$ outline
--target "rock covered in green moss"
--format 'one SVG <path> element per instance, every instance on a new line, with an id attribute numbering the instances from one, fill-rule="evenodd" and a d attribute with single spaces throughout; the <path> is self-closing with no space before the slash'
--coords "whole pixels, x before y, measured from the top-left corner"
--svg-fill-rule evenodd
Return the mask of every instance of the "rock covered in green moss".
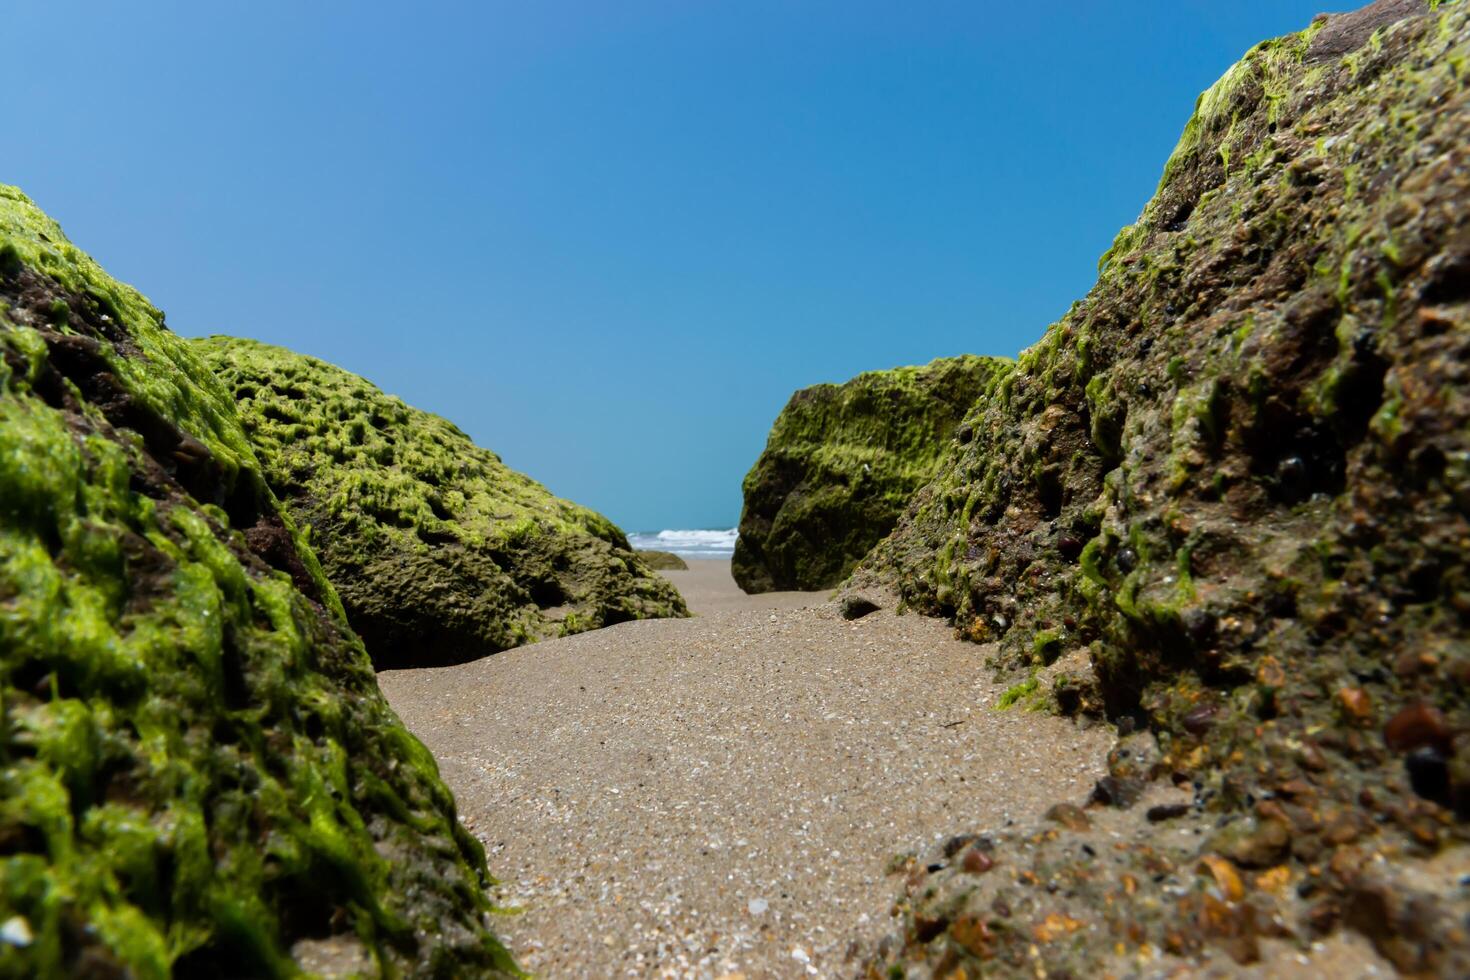
<path id="1" fill-rule="evenodd" d="M 747 592 L 824 589 L 837 585 L 893 526 L 913 492 L 932 476 L 935 462 L 1004 360 L 964 356 L 938 359 L 925 366 L 866 372 L 842 384 L 820 384 L 797 391 L 774 422 L 765 449 L 743 481 L 744 502 L 732 564 L 735 581 Z"/>
<path id="2" fill-rule="evenodd" d="M 18 190 L 0 186 L 0 924 L 0 976 L 292 976 L 307 962 L 372 975 L 452 976 L 511 971 L 510 959 L 485 928 L 487 878 L 482 847 L 457 823 L 453 801 L 426 749 L 403 728 L 377 688 L 368 658 L 308 547 L 270 492 L 226 392 L 141 295 L 109 278 Z"/>
<path id="3" fill-rule="evenodd" d="M 639 549 L 636 554 L 651 568 L 657 570 L 688 570 L 688 566 L 684 559 L 675 553 L 664 551 Z"/>
<path id="4" fill-rule="evenodd" d="M 1470 4 L 1383 1 L 1355 14 L 1320 18 L 1302 33 L 1257 45 L 1200 99 L 1152 201 L 1103 258 L 1098 284 L 1001 379 L 894 532 L 864 563 L 855 581 L 894 586 L 910 607 L 953 618 L 963 635 L 998 643 L 1004 661 L 1023 676 L 1079 649 L 1092 659 L 1097 705 L 1156 743 L 1147 766 L 1118 757 L 1097 801 L 1127 804 L 1146 780 L 1166 774 L 1194 791 L 1192 845 L 1145 843 L 1131 871 L 1137 890 L 1057 853 L 1005 857 L 1059 886 L 1030 894 L 1012 875 L 980 890 L 958 869 L 919 885 L 910 907 L 908 950 L 954 965 L 987 959 L 1087 976 L 1116 941 L 1132 957 L 1145 947 L 1187 957 L 1215 942 L 1245 960 L 1272 931 L 1302 943 L 1342 922 L 1363 929 L 1400 969 L 1448 975 L 1467 972 L 1466 892 L 1436 893 L 1403 867 L 1470 839 L 1470 368 Z M 1245 894 L 1219 894 L 1227 870 L 1245 881 Z M 1080 932 L 1047 928 L 1051 914 L 1078 919 Z M 1000 922 L 988 902 L 1017 914 Z"/>
<path id="5" fill-rule="evenodd" d="M 522 644 L 636 619 L 687 615 L 682 599 L 670 582 L 651 572 L 630 548 L 624 533 L 599 514 L 554 496 L 535 481 L 510 469 L 448 421 L 404 404 L 357 376 L 319 360 L 249 340 L 217 337 L 193 342 L 195 350 L 231 391 L 269 483 L 301 525 L 308 526 L 313 546 L 378 668 L 459 663 Z"/>

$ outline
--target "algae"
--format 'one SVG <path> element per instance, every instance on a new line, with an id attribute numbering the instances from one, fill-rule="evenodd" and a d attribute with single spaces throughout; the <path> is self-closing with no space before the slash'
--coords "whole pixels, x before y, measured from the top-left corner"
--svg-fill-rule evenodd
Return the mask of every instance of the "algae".
<path id="1" fill-rule="evenodd" d="M 743 481 L 744 502 L 731 571 L 746 592 L 829 589 L 845 579 L 857 561 L 892 528 L 911 494 L 932 476 L 935 462 L 962 422 L 964 416 L 1006 362 L 999 359 L 969 356 L 938 359 L 926 366 L 867 372 L 840 385 L 822 384 L 797 391 L 774 422 L 765 449 Z"/>
<path id="2" fill-rule="evenodd" d="M 1159 956 L 1193 959 L 1217 950 L 1249 963 L 1267 935 L 1303 944 L 1342 925 L 1362 930 L 1400 970 L 1448 975 L 1467 972 L 1466 895 L 1430 891 L 1409 867 L 1470 842 L 1470 567 L 1470 455 L 1470 94 L 1458 66 L 1470 55 L 1470 7 L 1383 0 L 1354 14 L 1323 16 L 1302 32 L 1254 47 L 1198 103 L 1153 198 L 1102 259 L 1097 285 L 1037 342 L 967 420 L 974 438 L 952 444 L 893 532 L 857 568 L 854 587 L 893 587 L 909 609 L 952 618 L 960 636 L 997 644 L 1000 668 L 1025 677 L 1046 645 L 1088 651 L 1103 712 L 1130 736 L 1095 793 L 1096 805 L 1131 805 L 1149 779 L 1165 777 L 1195 793 L 1187 812 L 1167 817 L 1199 838 L 1141 836 L 1110 848 L 1108 870 L 1078 858 L 1076 840 L 1056 831 L 1013 835 L 1008 853 L 1026 873 L 976 882 L 951 868 L 923 878 L 901 903 L 907 933 L 874 961 L 872 973 L 909 959 L 937 973 L 1021 970 L 1079 975 L 1136 970 Z M 1217 860 L 1241 871 L 1245 897 L 1208 897 L 1188 869 Z M 1089 924 L 1066 943 L 1048 940 L 1048 915 Z"/>
<path id="3" fill-rule="evenodd" d="M 377 689 L 368 659 L 308 546 L 270 492 L 225 390 L 141 294 L 111 279 L 18 190 L 0 186 L 0 875 L 0 920 L 10 925 L 0 955 L 2 976 L 296 976 L 300 945 L 332 937 L 379 975 L 510 974 L 515 966 L 481 920 L 490 911 L 483 849 L 456 821 L 454 803 L 427 751 L 403 728 Z"/>
<path id="4" fill-rule="evenodd" d="M 405 404 L 357 376 L 322 361 L 254 341 L 215 336 L 192 342 L 193 349 L 231 392 L 267 480 L 299 524 L 310 529 L 312 545 L 377 667 L 429 666 L 466 661 L 529 642 L 637 619 L 688 615 L 678 591 L 632 551 L 623 532 L 600 514 L 555 496 L 533 480 L 505 466 L 496 454 L 475 444 L 451 422 Z"/>

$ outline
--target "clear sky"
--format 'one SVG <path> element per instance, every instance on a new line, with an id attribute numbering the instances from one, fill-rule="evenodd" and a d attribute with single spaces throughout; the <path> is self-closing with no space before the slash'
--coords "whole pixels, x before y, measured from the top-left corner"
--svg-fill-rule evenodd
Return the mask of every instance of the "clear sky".
<path id="1" fill-rule="evenodd" d="M 787 396 L 797 387 L 960 352 L 1015 355 L 1092 285 L 1098 256 L 1146 202 L 1198 94 L 1255 41 L 1304 27 L 1324 0 L 1163 0 L 1015 3 L 836 0 L 540 0 L 391 3 L 11 0 L 6 4 L 1 182 L 18 184 L 115 275 L 141 288 L 184 336 L 223 332 L 275 342 L 343 365 L 415 405 L 442 414 L 557 493 L 601 510 L 630 530 L 734 525 L 741 482 Z"/>

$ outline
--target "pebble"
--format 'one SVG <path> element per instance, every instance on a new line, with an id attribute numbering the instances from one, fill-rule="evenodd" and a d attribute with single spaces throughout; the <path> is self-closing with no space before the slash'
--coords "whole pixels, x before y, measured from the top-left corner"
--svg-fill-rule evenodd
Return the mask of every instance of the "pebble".
<path id="1" fill-rule="evenodd" d="M 1406 753 L 1427 745 L 1446 755 L 1452 742 L 1452 733 L 1442 713 L 1437 709 L 1422 702 L 1416 702 L 1399 711 L 1384 727 L 1385 742 L 1392 751 Z"/>
<path id="2" fill-rule="evenodd" d="M 751 899 L 748 903 L 748 910 L 751 915 L 760 915 L 766 912 L 769 907 L 767 900 L 759 898 Z"/>
<path id="3" fill-rule="evenodd" d="M 1074 804 L 1066 803 L 1059 803 L 1052 806 L 1045 814 L 1046 819 L 1056 822 L 1074 831 L 1084 831 L 1090 828 L 1090 820 L 1082 810 Z"/>
<path id="4" fill-rule="evenodd" d="M 1146 813 L 1146 817 L 1149 822 L 1160 822 L 1181 817 L 1188 813 L 1190 806 L 1184 803 L 1174 803 L 1172 804 L 1162 804 L 1151 807 Z"/>

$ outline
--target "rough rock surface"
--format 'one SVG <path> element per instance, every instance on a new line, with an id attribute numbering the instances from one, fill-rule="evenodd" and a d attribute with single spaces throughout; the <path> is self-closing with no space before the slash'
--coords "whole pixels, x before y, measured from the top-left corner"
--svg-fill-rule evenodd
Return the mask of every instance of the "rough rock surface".
<path id="1" fill-rule="evenodd" d="M 316 359 L 253 341 L 218 337 L 195 341 L 195 349 L 230 389 L 269 483 L 301 525 L 308 526 L 312 544 L 377 667 L 430 666 L 462 662 L 549 636 L 566 635 L 629 620 L 687 615 L 678 591 L 635 556 L 622 532 L 603 516 L 554 496 L 533 480 L 512 470 L 446 420 L 408 406 L 355 375 Z"/>
<path id="2" fill-rule="evenodd" d="M 960 424 L 1006 360 L 965 356 L 938 359 L 927 365 L 864 373 L 842 384 L 819 384 L 796 392 L 775 421 L 765 449 L 743 481 L 744 501 L 732 566 L 736 582 L 748 593 L 782 590 L 815 590 L 836 586 L 893 527 L 910 496 L 934 474 L 934 466 Z"/>
<path id="3" fill-rule="evenodd" d="M 677 554 L 671 552 L 656 550 L 645 550 L 639 549 L 637 553 L 647 566 L 655 570 L 688 570 L 688 566 L 685 560 Z"/>
<path id="4" fill-rule="evenodd" d="M 1470 974 L 1470 891 L 1427 870 L 1463 856 L 1470 810 L 1470 112 L 1470 5 L 1389 0 L 1255 47 L 1200 99 L 1152 201 L 1103 258 L 1097 285 L 996 385 L 896 529 L 853 577 L 858 585 L 895 587 L 910 607 L 952 618 L 963 635 L 1000 644 L 999 666 L 1017 672 L 1017 700 L 1104 712 L 1126 732 L 1093 804 L 1129 806 L 1155 778 L 1190 789 L 1189 805 L 1159 813 L 1169 831 L 1110 845 L 1106 861 L 1065 822 L 1032 836 L 988 837 L 976 855 L 910 882 L 905 933 L 873 966 L 998 967 L 1087 976 L 1116 954 L 1133 970 L 1159 956 L 1193 957 L 1212 944 L 1246 963 L 1272 935 L 1302 944 L 1343 924 L 1363 931 L 1398 969 L 1447 975 Z M 1043 668 L 1078 651 L 1093 668 L 1044 686 Z"/>
<path id="5" fill-rule="evenodd" d="M 19 191 L 0 186 L 0 976 L 187 977 L 296 975 L 301 967 L 422 976 L 489 975 L 512 969 L 509 958 L 484 927 L 486 874 L 482 847 L 456 821 L 454 803 L 426 749 L 404 729 L 377 689 L 370 663 L 313 555 L 267 488 L 228 395 L 141 295 L 109 278 Z"/>

